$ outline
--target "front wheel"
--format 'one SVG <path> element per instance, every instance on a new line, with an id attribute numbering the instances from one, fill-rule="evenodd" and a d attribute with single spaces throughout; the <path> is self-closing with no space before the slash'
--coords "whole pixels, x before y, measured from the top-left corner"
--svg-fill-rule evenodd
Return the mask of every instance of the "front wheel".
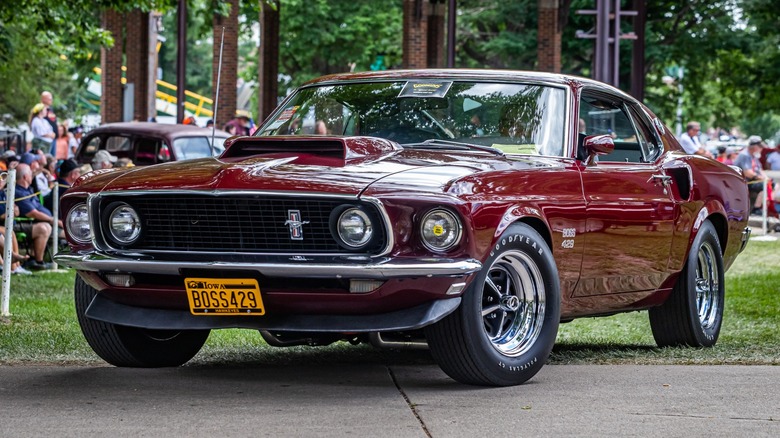
<path id="1" fill-rule="evenodd" d="M 103 359 L 112 365 L 126 367 L 169 367 L 182 365 L 195 356 L 204 344 L 209 334 L 210 330 L 184 330 L 180 331 L 162 330 L 153 330 L 112 324 L 88 318 L 84 313 L 98 292 L 86 283 L 78 274 L 75 283 L 75 302 L 77 317 L 83 334 L 91 348 Z"/>
<path id="2" fill-rule="evenodd" d="M 699 230 L 695 238 L 684 268 L 667 301 L 662 305 L 648 310 L 653 335 L 658 347 L 673 346 L 712 347 L 718 338 L 722 323 L 724 304 L 724 272 L 722 254 L 718 236 L 712 223 L 706 220 Z"/>
<path id="3" fill-rule="evenodd" d="M 542 236 L 527 224 L 515 224 L 502 235 L 485 261 L 482 269 L 468 289 L 459 308 L 441 321 L 426 328 L 425 333 L 434 359 L 450 377 L 463 383 L 479 385 L 504 386 L 521 384 L 535 375 L 545 363 L 553 347 L 557 334 L 560 315 L 560 293 L 557 269 L 551 251 Z"/>

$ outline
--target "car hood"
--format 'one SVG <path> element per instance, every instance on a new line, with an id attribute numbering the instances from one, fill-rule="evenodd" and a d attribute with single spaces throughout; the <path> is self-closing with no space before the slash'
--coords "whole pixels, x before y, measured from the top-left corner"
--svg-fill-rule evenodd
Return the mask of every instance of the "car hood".
<path id="1" fill-rule="evenodd" d="M 183 161 L 84 176 L 75 186 L 89 192 L 104 191 L 150 190 L 263 191 L 294 191 L 358 196 L 370 187 L 383 192 L 387 191 L 410 190 L 441 193 L 452 190 L 456 182 L 474 174 L 520 167 L 540 167 L 536 159 L 512 159 L 482 151 L 435 151 L 424 149 L 404 149 L 394 143 L 382 139 L 365 137 L 297 139 L 296 151 L 284 150 L 277 141 L 269 148 L 266 141 L 244 137 L 245 151 L 239 151 L 234 142 L 221 157 Z M 344 148 L 344 154 L 322 153 L 322 141 L 330 141 Z M 250 146 L 262 145 L 266 150 L 254 150 Z"/>

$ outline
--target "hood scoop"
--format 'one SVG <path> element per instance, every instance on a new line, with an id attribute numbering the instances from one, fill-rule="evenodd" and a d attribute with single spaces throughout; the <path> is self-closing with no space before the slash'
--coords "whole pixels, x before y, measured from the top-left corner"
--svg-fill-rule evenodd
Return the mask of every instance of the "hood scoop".
<path id="1" fill-rule="evenodd" d="M 402 149 L 398 144 L 384 139 L 372 137 L 275 136 L 277 137 L 239 137 L 225 145 L 226 149 L 220 158 L 233 158 L 267 156 L 282 157 L 299 156 L 301 160 L 309 162 L 322 160 L 322 164 L 335 165 L 355 164 L 356 161 L 371 161 L 396 152 Z"/>

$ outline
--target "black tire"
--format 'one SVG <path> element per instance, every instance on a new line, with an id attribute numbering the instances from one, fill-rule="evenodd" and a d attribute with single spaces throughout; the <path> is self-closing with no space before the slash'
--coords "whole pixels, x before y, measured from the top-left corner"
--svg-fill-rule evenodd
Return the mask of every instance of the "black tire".
<path id="1" fill-rule="evenodd" d="M 206 330 L 173 331 L 165 330 L 151 330 L 135 327 L 121 326 L 91 319 L 85 316 L 85 311 L 98 292 L 88 284 L 77 274 L 75 284 L 75 304 L 77 316 L 82 332 L 88 343 L 98 356 L 113 365 L 123 367 L 172 367 L 184 364 L 197 354 L 207 339 L 210 331 Z"/>
<path id="2" fill-rule="evenodd" d="M 459 382 L 477 385 L 500 386 L 518 385 L 533 377 L 546 362 L 556 339 L 560 316 L 560 290 L 558 274 L 552 253 L 542 236 L 527 224 L 513 224 L 499 239 L 484 262 L 482 270 L 471 283 L 459 308 L 441 321 L 426 328 L 425 333 L 433 357 L 446 374 Z"/>
<path id="3" fill-rule="evenodd" d="M 711 222 L 705 221 L 696 235 L 684 268 L 667 301 L 663 305 L 649 309 L 649 319 L 655 341 L 659 347 L 673 346 L 712 347 L 717 341 L 722 323 L 724 304 L 724 272 L 722 254 L 718 236 Z"/>

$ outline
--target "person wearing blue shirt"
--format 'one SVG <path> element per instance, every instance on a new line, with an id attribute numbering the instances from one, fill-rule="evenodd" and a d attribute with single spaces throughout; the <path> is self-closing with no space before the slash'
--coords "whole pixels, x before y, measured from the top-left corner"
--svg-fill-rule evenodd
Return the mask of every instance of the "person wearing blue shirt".
<path id="1" fill-rule="evenodd" d="M 46 245 L 51 234 L 54 219 L 50 210 L 43 206 L 35 195 L 31 186 L 33 178 L 32 171 L 29 165 L 22 163 L 17 166 L 17 183 L 15 191 L 16 203 L 19 209 L 20 216 L 33 219 L 32 222 L 21 222 L 22 231 L 33 237 L 33 258 L 26 263 L 25 267 L 32 270 L 51 269 L 52 264 L 43 262 Z"/>

